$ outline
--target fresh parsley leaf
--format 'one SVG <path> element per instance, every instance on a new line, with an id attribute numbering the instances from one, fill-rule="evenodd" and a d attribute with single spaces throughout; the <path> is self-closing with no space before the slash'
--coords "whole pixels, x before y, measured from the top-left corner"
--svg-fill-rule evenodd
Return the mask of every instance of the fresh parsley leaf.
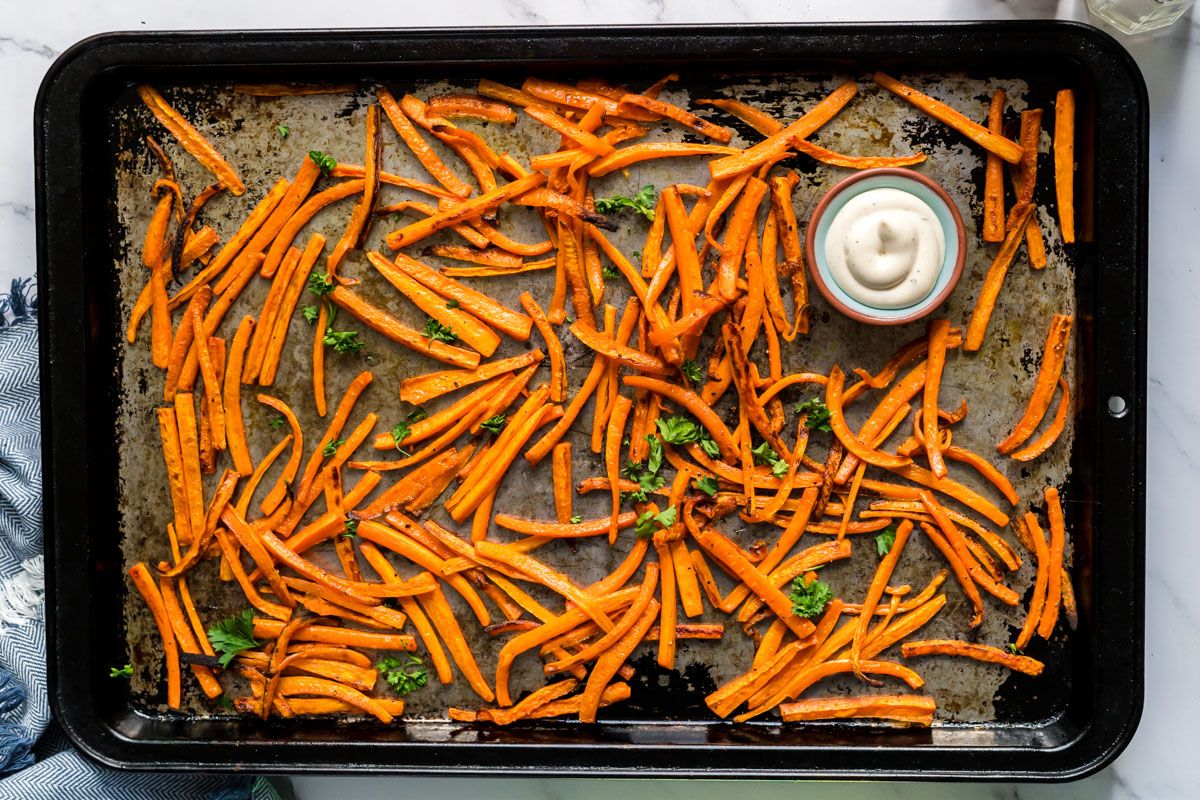
<path id="1" fill-rule="evenodd" d="M 228 694 L 222 694 L 218 699 L 218 703 L 224 708 L 231 711 L 235 709 L 233 702 Z"/>
<path id="2" fill-rule="evenodd" d="M 311 273 L 307 280 L 307 286 L 308 290 L 319 297 L 322 297 L 330 293 L 334 287 L 332 280 L 327 273 Z"/>
<path id="3" fill-rule="evenodd" d="M 689 359 L 682 364 L 681 368 L 682 374 L 693 383 L 700 383 L 703 379 L 703 374 L 700 366 L 695 360 Z"/>
<path id="4" fill-rule="evenodd" d="M 323 449 L 322 454 L 324 458 L 329 458 L 333 456 L 341 445 L 345 443 L 345 439 L 337 439 L 326 444 Z"/>
<path id="5" fill-rule="evenodd" d="M 397 450 L 403 453 L 404 452 L 400 445 L 403 439 L 407 437 L 411 431 L 412 424 L 427 418 L 428 415 L 423 408 L 417 408 L 394 426 L 391 432 L 394 440 L 394 445 Z"/>
<path id="6" fill-rule="evenodd" d="M 268 423 L 273 430 L 281 430 L 287 423 L 286 418 L 282 415 L 276 415 Z"/>
<path id="7" fill-rule="evenodd" d="M 332 346 L 336 352 L 340 353 L 353 352 L 357 352 L 362 349 L 365 343 L 358 339 L 358 332 L 354 331 L 338 331 L 328 330 L 323 339 L 324 346 Z"/>
<path id="8" fill-rule="evenodd" d="M 301 309 L 304 319 L 310 324 L 315 324 L 319 316 L 319 306 L 317 305 L 306 304 Z"/>
<path id="9" fill-rule="evenodd" d="M 220 655 L 220 663 L 223 668 L 228 666 L 234 657 L 243 651 L 259 646 L 253 634 L 253 613 L 249 608 L 240 613 L 215 624 L 208 629 L 207 634 L 212 646 Z"/>
<path id="10" fill-rule="evenodd" d="M 658 528 L 667 528 L 675 523 L 677 516 L 676 508 L 672 506 L 663 511 L 656 513 L 652 511 L 643 512 L 637 519 L 635 526 L 635 533 L 638 538 L 650 538 Z"/>
<path id="11" fill-rule="evenodd" d="M 634 502 L 646 502 L 650 493 L 666 485 L 666 481 L 664 477 L 649 469 L 641 462 L 628 462 L 622 471 L 626 477 L 638 483 L 639 487 L 637 491 L 624 493 L 624 497 Z"/>
<path id="12" fill-rule="evenodd" d="M 610 280 L 618 278 L 620 275 L 619 271 L 614 267 L 606 264 L 602 266 L 601 273 L 604 278 Z"/>
<path id="13" fill-rule="evenodd" d="M 793 613 L 801 617 L 812 618 L 820 615 L 833 597 L 833 593 L 829 586 L 820 580 L 816 580 L 806 584 L 803 576 L 798 576 L 792 580 L 789 598 L 793 605 Z"/>
<path id="14" fill-rule="evenodd" d="M 449 309 L 457 309 L 461 307 L 460 301 L 452 298 L 446 302 L 445 307 Z"/>
<path id="15" fill-rule="evenodd" d="M 409 694 L 425 686 L 428 682 L 429 677 L 421 658 L 409 654 L 404 662 L 394 657 L 389 657 L 377 661 L 375 666 L 391 689 L 401 696 Z"/>
<path id="16" fill-rule="evenodd" d="M 109 676 L 111 678 L 127 678 L 132 676 L 132 665 L 127 663 L 122 668 L 110 667 Z"/>
<path id="17" fill-rule="evenodd" d="M 757 463 L 770 466 L 773 473 L 777 478 L 787 473 L 788 466 L 786 460 L 782 459 L 776 452 L 766 441 L 750 451 Z"/>
<path id="18" fill-rule="evenodd" d="M 717 444 L 706 431 L 703 431 L 698 442 L 701 449 L 708 457 L 714 459 L 720 457 L 720 450 Z"/>
<path id="19" fill-rule="evenodd" d="M 344 529 L 341 535 L 345 538 L 355 538 L 357 535 L 357 529 L 359 524 L 359 520 L 350 516 L 346 516 L 344 520 Z"/>
<path id="20" fill-rule="evenodd" d="M 424 338 L 434 341 L 454 342 L 458 340 L 458 337 L 451 328 L 442 324 L 431 317 L 429 317 L 421 333 Z"/>
<path id="21" fill-rule="evenodd" d="M 309 152 L 309 157 L 313 162 L 317 164 L 323 174 L 328 175 L 337 165 L 337 161 L 332 157 L 319 150 L 313 150 Z"/>
<path id="22" fill-rule="evenodd" d="M 711 476 L 705 476 L 695 480 L 695 486 L 709 496 L 715 496 L 719 485 L 717 479 Z"/>
<path id="23" fill-rule="evenodd" d="M 633 255 L 633 259 L 638 261 L 642 260 L 642 251 L 634 251 Z"/>
<path id="24" fill-rule="evenodd" d="M 583 519 L 581 514 L 575 514 L 570 517 L 570 523 L 574 525 L 580 524 Z"/>
<path id="25" fill-rule="evenodd" d="M 806 427 L 816 430 L 827 432 L 831 432 L 830 419 L 830 413 L 824 402 L 819 398 L 812 398 L 797 405 L 795 409 L 798 414 L 807 414 Z"/>
<path id="26" fill-rule="evenodd" d="M 646 465 L 646 470 L 651 473 L 657 474 L 661 468 L 664 456 L 662 441 L 651 433 L 644 437 L 649 445 L 649 450 Z"/>
<path id="27" fill-rule="evenodd" d="M 1023 652 L 1013 643 L 1008 643 L 1005 648 L 1006 651 L 1014 655 L 1019 655 Z"/>
<path id="28" fill-rule="evenodd" d="M 631 210 L 642 215 L 649 221 L 654 221 L 655 189 L 653 185 L 646 185 L 632 198 L 618 195 L 608 198 L 595 199 L 595 207 L 597 211 L 603 214 L 613 213 L 625 209 Z"/>
<path id="29" fill-rule="evenodd" d="M 875 539 L 878 555 L 883 556 L 887 554 L 891 549 L 895 541 L 897 531 L 895 525 L 890 525 L 874 537 Z"/>
<path id="30" fill-rule="evenodd" d="M 480 427 L 497 436 L 502 431 L 503 431 L 507 423 L 507 419 L 505 414 L 496 414 L 480 423 Z"/>
<path id="31" fill-rule="evenodd" d="M 280 124 L 276 126 L 279 136 L 284 139 L 288 138 L 290 132 L 290 128 L 286 125 Z"/>
<path id="32" fill-rule="evenodd" d="M 675 445 L 681 445 L 700 441 L 704 433 L 704 429 L 697 423 L 689 417 L 676 415 L 666 418 L 659 417 L 656 421 L 656 425 L 664 442 Z"/>

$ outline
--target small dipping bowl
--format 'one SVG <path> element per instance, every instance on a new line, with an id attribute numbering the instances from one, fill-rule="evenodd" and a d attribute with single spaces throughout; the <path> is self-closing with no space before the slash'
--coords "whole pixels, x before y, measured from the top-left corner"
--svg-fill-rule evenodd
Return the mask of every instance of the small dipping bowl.
<path id="1" fill-rule="evenodd" d="M 955 205 L 943 188 L 930 179 L 909 169 L 895 168 L 874 168 L 860 171 L 834 185 L 819 202 L 810 218 L 805 244 L 810 275 L 818 290 L 833 307 L 850 318 L 872 325 L 900 325 L 915 321 L 929 315 L 948 298 L 960 279 L 964 264 L 966 246 L 963 222 Z M 945 242 L 944 257 L 932 290 L 921 300 L 911 305 L 895 308 L 880 308 L 868 305 L 850 296 L 834 279 L 826 259 L 826 238 L 833 219 L 850 199 L 867 191 L 880 188 L 892 188 L 914 195 L 932 209 L 942 229 Z"/>

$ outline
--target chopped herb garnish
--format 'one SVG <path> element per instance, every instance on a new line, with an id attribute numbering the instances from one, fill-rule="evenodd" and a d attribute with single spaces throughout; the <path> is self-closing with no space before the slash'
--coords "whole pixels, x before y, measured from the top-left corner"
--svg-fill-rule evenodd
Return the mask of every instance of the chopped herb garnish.
<path id="1" fill-rule="evenodd" d="M 459 301 L 455 299 L 450 299 L 446 302 L 445 307 L 449 309 L 458 309 L 461 305 Z"/>
<path id="2" fill-rule="evenodd" d="M 359 520 L 350 516 L 346 516 L 344 520 L 344 529 L 341 535 L 345 538 L 355 538 L 357 535 L 357 529 L 359 524 Z"/>
<path id="3" fill-rule="evenodd" d="M 320 307 L 318 305 L 306 304 L 301 309 L 303 317 L 310 324 L 315 324 L 319 316 Z"/>
<path id="4" fill-rule="evenodd" d="M 604 278 L 609 280 L 618 278 L 620 275 L 619 271 L 614 267 L 606 264 L 602 266 L 601 273 Z"/>
<path id="5" fill-rule="evenodd" d="M 703 452 L 710 458 L 718 458 L 720 455 L 720 450 L 717 444 L 705 430 L 698 442 Z"/>
<path id="6" fill-rule="evenodd" d="M 751 450 L 752 455 L 757 463 L 770 466 L 773 474 L 778 477 L 786 474 L 788 467 L 786 460 L 782 459 L 768 443 L 764 442 L 757 447 Z"/>
<path id="7" fill-rule="evenodd" d="M 700 365 L 695 360 L 689 359 L 682 364 L 681 368 L 682 374 L 693 383 L 698 383 L 702 381 L 703 375 Z"/>
<path id="8" fill-rule="evenodd" d="M 711 476 L 705 476 L 695 480 L 695 486 L 709 496 L 715 496 L 719 485 L 717 479 Z"/>
<path id="9" fill-rule="evenodd" d="M 795 409 L 798 414 L 807 414 L 805 425 L 811 429 L 827 432 L 831 432 L 830 419 L 830 413 L 824 402 L 819 398 L 812 398 L 797 405 Z"/>
<path id="10" fill-rule="evenodd" d="M 283 428 L 287 423 L 286 418 L 282 415 L 275 415 L 268 423 L 273 430 L 278 430 Z"/>
<path id="11" fill-rule="evenodd" d="M 1008 653 L 1015 655 L 1020 655 L 1023 651 L 1016 646 L 1015 643 L 1008 643 L 1005 648 Z"/>
<path id="12" fill-rule="evenodd" d="M 337 166 L 337 162 L 333 157 L 328 155 L 321 151 L 315 150 L 309 152 L 309 158 L 318 165 L 322 173 L 327 175 Z"/>
<path id="13" fill-rule="evenodd" d="M 396 424 L 391 431 L 394 441 L 395 448 L 402 453 L 405 451 L 399 446 L 403 439 L 407 437 L 411 431 L 411 426 L 415 423 L 427 418 L 428 415 L 423 408 L 418 408 L 407 414 L 405 418 Z"/>
<path id="14" fill-rule="evenodd" d="M 580 524 L 584 518 L 579 514 L 575 514 L 570 517 L 570 523 L 574 525 Z"/>
<path id="15" fill-rule="evenodd" d="M 827 584 L 819 580 L 815 580 L 810 583 L 805 582 L 804 576 L 798 576 L 792 580 L 789 598 L 793 605 L 793 613 L 802 617 L 811 618 L 820 615 L 833 597 L 832 591 Z"/>
<path id="16" fill-rule="evenodd" d="M 649 446 L 648 456 L 646 464 L 646 470 L 652 473 L 658 473 L 662 466 L 664 455 L 662 441 L 657 437 L 652 434 L 648 434 L 643 438 L 648 442 Z"/>
<path id="17" fill-rule="evenodd" d="M 336 352 L 340 353 L 353 352 L 357 352 L 362 349 L 365 343 L 358 339 L 358 332 L 354 331 L 336 331 L 330 330 L 325 333 L 322 343 L 326 346 L 332 346 Z"/>
<path id="18" fill-rule="evenodd" d="M 379 660 L 375 666 L 392 690 L 401 695 L 407 695 L 425 686 L 428 682 L 428 674 L 423 665 L 422 659 L 416 656 L 408 655 L 403 663 L 395 657 L 390 657 Z"/>
<path id="19" fill-rule="evenodd" d="M 220 654 L 220 664 L 224 669 L 234 657 L 243 651 L 259 646 L 253 634 L 253 613 L 249 608 L 239 614 L 217 623 L 208 629 L 207 634 L 212 647 Z"/>
<path id="20" fill-rule="evenodd" d="M 677 516 L 676 508 L 672 506 L 660 512 L 646 511 L 639 516 L 635 524 L 635 533 L 638 538 L 650 538 L 658 528 L 667 528 L 675 523 Z"/>
<path id="21" fill-rule="evenodd" d="M 427 321 L 421 334 L 425 338 L 434 341 L 454 342 L 458 340 L 457 335 L 453 332 L 452 328 L 444 325 L 430 317 Z"/>
<path id="22" fill-rule="evenodd" d="M 675 445 L 681 445 L 700 441 L 706 432 L 701 426 L 689 417 L 675 415 L 667 418 L 660 418 L 656 420 L 656 425 L 664 442 Z"/>
<path id="23" fill-rule="evenodd" d="M 507 423 L 507 419 L 505 414 L 496 414 L 480 423 L 480 427 L 488 431 L 494 435 L 498 435 L 505 427 Z"/>
<path id="24" fill-rule="evenodd" d="M 655 187 L 652 185 L 646 185 L 632 198 L 619 195 L 607 198 L 600 198 L 595 200 L 595 207 L 597 211 L 603 214 L 613 213 L 623 209 L 628 209 L 643 215 L 647 220 L 654 221 Z"/>
<path id="25" fill-rule="evenodd" d="M 322 454 L 324 458 L 329 458 L 333 456 L 341 445 L 345 443 L 345 439 L 337 439 L 326 444 L 323 449 Z"/>
<path id="26" fill-rule="evenodd" d="M 127 663 L 122 668 L 110 667 L 109 674 L 109 678 L 127 678 L 132 676 L 132 665 Z"/>
<path id="27" fill-rule="evenodd" d="M 897 531 L 895 525 L 890 525 L 877 535 L 875 539 L 878 555 L 883 556 L 887 554 L 891 549 L 895 541 Z"/>
<path id="28" fill-rule="evenodd" d="M 280 124 L 276 126 L 279 136 L 284 139 L 288 138 L 290 132 L 290 128 L 286 125 Z"/>

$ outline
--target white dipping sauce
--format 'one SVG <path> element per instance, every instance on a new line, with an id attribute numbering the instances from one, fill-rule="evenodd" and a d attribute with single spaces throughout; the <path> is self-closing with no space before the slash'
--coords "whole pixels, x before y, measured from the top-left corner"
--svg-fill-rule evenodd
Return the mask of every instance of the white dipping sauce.
<path id="1" fill-rule="evenodd" d="M 852 198 L 836 213 L 828 229 L 825 242 L 825 257 L 833 278 L 848 295 L 866 305 L 877 308 L 901 308 L 914 305 L 928 296 L 936 283 L 945 255 L 945 235 L 932 207 L 914 195 L 895 188 L 878 188 L 866 191 Z"/>

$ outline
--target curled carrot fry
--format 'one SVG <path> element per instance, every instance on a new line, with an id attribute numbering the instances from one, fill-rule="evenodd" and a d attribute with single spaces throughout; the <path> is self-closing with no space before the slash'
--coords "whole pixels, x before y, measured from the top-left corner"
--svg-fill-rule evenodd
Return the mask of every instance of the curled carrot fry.
<path id="1" fill-rule="evenodd" d="M 1023 414 L 1011 433 L 996 446 L 1000 453 L 1010 453 L 1031 436 L 1044 417 L 1053 398 L 1055 388 L 1059 381 L 1069 347 L 1073 316 L 1055 314 L 1052 318 L 1044 347 L 1042 360 L 1035 382 L 1034 390 Z"/>
<path id="2" fill-rule="evenodd" d="M 138 94 L 146 106 L 186 150 L 219 179 L 221 183 L 236 195 L 242 195 L 245 191 L 245 187 L 236 172 L 205 138 L 174 108 L 163 97 L 159 92 L 149 85 L 142 84 L 137 87 Z"/>
<path id="3" fill-rule="evenodd" d="M 1027 656 L 1013 654 L 989 645 L 955 640 L 925 640 L 903 643 L 901 648 L 903 657 L 907 658 L 931 655 L 953 655 L 964 656 L 985 662 L 999 664 L 1012 670 L 1035 676 L 1041 674 L 1044 668 L 1042 662 Z"/>

